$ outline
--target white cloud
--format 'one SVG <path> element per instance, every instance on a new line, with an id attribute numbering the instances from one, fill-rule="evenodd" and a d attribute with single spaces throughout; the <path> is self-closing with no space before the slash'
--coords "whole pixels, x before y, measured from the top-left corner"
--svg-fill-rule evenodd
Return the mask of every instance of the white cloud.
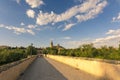
<path id="1" fill-rule="evenodd" d="M 95 18 L 96 16 L 102 12 L 104 8 L 107 4 L 107 0 L 87 0 L 82 3 L 83 4 L 77 5 L 71 8 L 60 14 L 57 14 L 53 12 L 49 13 L 45 12 L 47 13 L 43 13 L 41 10 L 40 13 L 39 12 L 38 17 L 36 19 L 36 23 L 39 25 L 46 25 L 50 23 L 50 24 L 54 23 L 55 25 L 55 23 L 65 21 L 72 20 L 73 18 L 78 19 L 78 22 L 80 22 Z M 71 23 L 69 23 L 69 25 L 70 29 L 72 26 L 70 26 Z M 66 28 L 65 30 L 67 30 Z"/>
<path id="2" fill-rule="evenodd" d="M 60 24 L 57 28 L 57 29 L 61 29 L 63 27 L 63 23 L 61 26 Z"/>
<path id="3" fill-rule="evenodd" d="M 112 18 L 112 22 L 119 22 L 120 20 L 120 13 L 118 13 L 118 16 Z"/>
<path id="4" fill-rule="evenodd" d="M 43 0 L 26 0 L 26 4 L 27 2 L 31 7 L 32 8 L 36 8 L 44 4 Z"/>
<path id="5" fill-rule="evenodd" d="M 115 46 L 115 47 L 119 45 L 117 44 L 120 40 L 120 29 L 116 29 L 118 30 L 107 30 L 109 31 L 105 33 L 109 36 L 107 36 L 102 38 L 98 38 L 93 41 L 92 43 L 93 43 L 98 46 L 99 44 L 99 46 L 102 45 L 102 46 L 105 45 L 111 46 Z"/>
<path id="6" fill-rule="evenodd" d="M 47 13 L 43 13 L 41 10 L 39 14 L 38 15 L 38 16 L 36 20 L 36 23 L 40 25 L 46 25 L 46 24 L 54 22 L 54 19 L 58 16 L 53 12 L 49 13 L 51 14 Z"/>
<path id="7" fill-rule="evenodd" d="M 68 40 L 70 40 L 72 38 L 68 36 L 67 37 L 63 37 L 63 39 Z"/>
<path id="8" fill-rule="evenodd" d="M 108 36 L 104 38 L 100 38 L 96 39 L 93 43 L 97 43 L 106 42 L 107 40 L 107 42 L 115 39 L 119 39 L 120 41 L 120 35 L 110 35 L 112 36 Z"/>
<path id="9" fill-rule="evenodd" d="M 94 41 L 94 43 L 107 42 L 112 40 L 116 40 L 116 41 L 120 40 L 120 29 L 116 29 L 118 30 L 107 30 L 109 31 L 105 33 L 110 35 L 108 36 L 103 38 L 99 38 Z"/>
<path id="10" fill-rule="evenodd" d="M 118 47 L 118 46 L 120 39 L 120 35 L 111 35 L 113 36 L 108 36 L 103 38 L 99 38 L 94 41 L 93 42 L 96 47 L 105 46 L 103 45 L 111 46 Z"/>
<path id="11" fill-rule="evenodd" d="M 35 14 L 35 12 L 33 10 L 29 9 L 26 11 L 27 16 L 31 18 L 34 18 Z"/>
<path id="12" fill-rule="evenodd" d="M 0 27 L 3 28 L 10 30 L 13 30 L 15 32 L 13 33 L 19 34 L 24 33 L 28 33 L 34 35 L 35 34 L 32 30 L 23 28 L 21 28 L 13 26 L 7 26 L 3 24 L 0 24 Z"/>
<path id="13" fill-rule="evenodd" d="M 22 21 L 20 25 L 23 26 L 25 25 Z"/>
<path id="14" fill-rule="evenodd" d="M 103 38 L 99 38 L 91 41 L 92 40 L 84 41 L 70 41 L 64 42 L 64 46 L 68 47 L 69 48 L 78 48 L 80 45 L 93 43 L 95 47 L 100 47 L 105 45 L 110 46 L 118 47 L 118 44 L 120 40 L 120 35 L 115 35 L 117 36 L 108 36 Z"/>
<path id="15" fill-rule="evenodd" d="M 118 30 L 110 30 L 105 34 L 120 34 L 120 29 L 116 29 Z"/>
<path id="16" fill-rule="evenodd" d="M 13 30 L 14 32 L 18 34 L 23 33 L 27 32 L 26 31 L 25 28 L 20 28 L 12 26 L 6 26 L 5 28 L 9 30 Z"/>
<path id="17" fill-rule="evenodd" d="M 29 30 L 30 29 L 32 29 L 36 28 L 36 25 L 28 25 Z"/>
<path id="18" fill-rule="evenodd" d="M 27 29 L 27 32 L 33 35 L 35 35 L 35 34 L 31 29 Z"/>
<path id="19" fill-rule="evenodd" d="M 4 24 L 0 24 L 1 29 L 3 26 L 4 28 Z"/>
<path id="20" fill-rule="evenodd" d="M 64 42 L 64 46 L 68 47 L 69 48 L 76 48 L 80 46 L 81 45 L 86 44 L 93 43 L 95 47 L 100 47 L 105 45 L 110 46 L 118 47 L 118 44 L 120 40 L 120 30 L 119 32 L 120 29 L 116 29 L 118 30 L 110 30 L 105 34 L 110 34 L 105 37 L 93 39 L 91 41 L 91 39 L 78 41 L 73 40 L 75 41 L 70 41 Z"/>
<path id="21" fill-rule="evenodd" d="M 78 48 L 80 45 L 87 44 L 91 43 L 91 41 L 83 40 L 85 41 L 78 41 L 75 40 L 71 41 L 63 42 L 63 45 L 68 48 Z"/>
<path id="22" fill-rule="evenodd" d="M 82 10 L 84 12 L 84 10 L 87 10 L 88 12 L 83 15 L 78 15 L 76 17 L 78 19 L 79 22 L 86 21 L 87 20 L 95 18 L 98 14 L 101 13 L 103 9 L 107 5 L 107 1 L 105 1 L 105 0 L 103 1 L 104 2 L 98 3 L 99 0 L 96 0 L 96 2 L 93 2 L 91 1 L 91 3 L 86 3 L 84 6 L 85 6 L 85 7 L 83 7 L 83 10 Z M 94 6 L 92 7 L 92 9 L 88 10 L 88 7 Z M 86 6 L 88 6 L 86 7 Z M 98 4 L 97 3 L 98 3 Z M 96 5 L 97 4 L 97 5 Z"/>
<path id="23" fill-rule="evenodd" d="M 69 24 L 67 24 L 63 30 L 64 31 L 68 30 L 69 29 L 75 25 L 76 24 L 71 23 Z"/>
<path id="24" fill-rule="evenodd" d="M 20 4 L 20 1 L 22 0 L 16 0 L 17 3 Z"/>

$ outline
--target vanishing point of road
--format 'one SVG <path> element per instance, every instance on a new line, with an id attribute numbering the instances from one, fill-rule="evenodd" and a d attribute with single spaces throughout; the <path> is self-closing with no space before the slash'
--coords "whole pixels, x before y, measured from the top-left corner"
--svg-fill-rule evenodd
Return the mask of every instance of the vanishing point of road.
<path id="1" fill-rule="evenodd" d="M 18 80 L 96 80 L 96 78 L 94 76 L 90 75 L 89 74 L 79 70 L 75 68 L 71 67 L 67 65 L 56 61 L 46 57 L 38 57 L 26 70 L 24 73 L 24 74 L 21 75 Z"/>

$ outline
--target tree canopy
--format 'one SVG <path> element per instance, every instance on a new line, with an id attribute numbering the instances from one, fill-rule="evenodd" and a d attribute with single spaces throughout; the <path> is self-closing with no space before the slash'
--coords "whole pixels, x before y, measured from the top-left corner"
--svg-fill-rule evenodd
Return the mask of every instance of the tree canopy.
<path id="1" fill-rule="evenodd" d="M 61 49 L 53 48 L 47 47 L 49 48 L 44 49 L 45 54 L 60 55 L 66 56 L 81 57 L 96 58 L 105 59 L 116 60 L 120 60 L 120 43 L 118 48 L 115 48 L 111 46 L 107 47 L 108 46 L 103 46 L 100 48 L 96 48 L 92 45 L 94 44 L 85 44 L 81 45 L 79 48 L 71 49 Z"/>

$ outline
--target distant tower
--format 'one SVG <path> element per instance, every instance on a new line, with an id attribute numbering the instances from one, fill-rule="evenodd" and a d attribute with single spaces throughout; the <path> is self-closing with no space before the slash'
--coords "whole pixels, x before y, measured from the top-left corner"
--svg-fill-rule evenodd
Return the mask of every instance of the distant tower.
<path id="1" fill-rule="evenodd" d="M 59 46 L 61 45 L 57 44 L 57 48 L 61 47 Z"/>
<path id="2" fill-rule="evenodd" d="M 51 41 L 50 46 L 52 49 L 53 47 L 53 41 Z"/>

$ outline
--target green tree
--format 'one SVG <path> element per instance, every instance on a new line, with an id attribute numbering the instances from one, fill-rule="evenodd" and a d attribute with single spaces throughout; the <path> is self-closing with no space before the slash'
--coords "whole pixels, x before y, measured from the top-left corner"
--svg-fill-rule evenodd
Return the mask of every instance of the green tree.
<path id="1" fill-rule="evenodd" d="M 24 49 L 15 49 L 9 48 L 11 49 L 6 49 L 0 50 L 0 65 L 4 64 L 15 61 L 22 59 L 27 57 L 27 54 L 26 54 Z"/>
<path id="2" fill-rule="evenodd" d="M 30 46 L 28 46 L 26 51 L 28 55 L 36 55 L 37 54 L 37 50 L 33 45 L 32 43 Z"/>

